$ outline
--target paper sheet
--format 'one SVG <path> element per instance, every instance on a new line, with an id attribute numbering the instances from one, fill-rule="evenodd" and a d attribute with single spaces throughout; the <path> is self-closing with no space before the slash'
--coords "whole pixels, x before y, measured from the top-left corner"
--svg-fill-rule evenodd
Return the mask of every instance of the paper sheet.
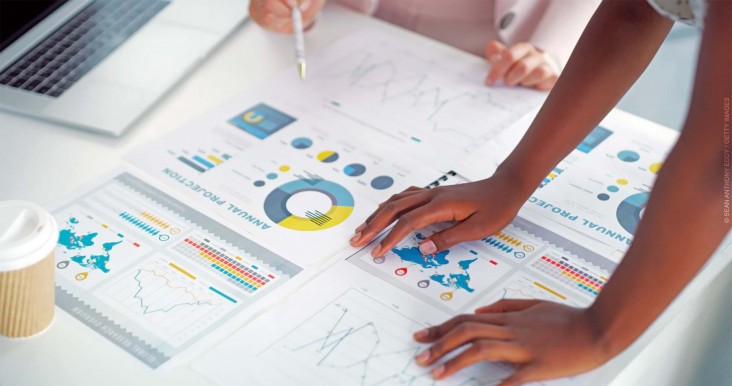
<path id="1" fill-rule="evenodd" d="M 642 215 L 657 174 L 678 136 L 677 132 L 619 110 L 613 110 L 544 180 L 524 208 L 611 246 L 620 251 L 625 251 L 630 244 Z M 476 179 L 488 177 L 516 145 L 531 122 L 532 114 L 520 120 L 509 130 L 461 162 L 454 169 L 471 178 Z"/>
<path id="2" fill-rule="evenodd" d="M 121 172 L 97 182 L 60 205 L 53 212 L 60 229 L 59 243 L 56 250 L 56 305 L 151 368 L 158 369 L 193 348 L 202 346 L 227 325 L 245 320 L 276 299 L 274 292 L 294 283 L 293 278 L 303 275 L 302 268 L 246 238 L 127 172 Z"/>

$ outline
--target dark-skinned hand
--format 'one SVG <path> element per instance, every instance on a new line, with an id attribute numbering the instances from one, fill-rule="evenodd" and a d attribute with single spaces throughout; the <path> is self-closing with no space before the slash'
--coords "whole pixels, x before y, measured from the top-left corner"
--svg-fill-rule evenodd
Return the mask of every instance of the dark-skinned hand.
<path id="1" fill-rule="evenodd" d="M 480 361 L 505 362 L 515 365 L 517 371 L 503 381 L 499 386 L 511 386 L 578 374 L 593 369 L 607 361 L 609 357 L 600 342 L 600 335 L 593 325 L 588 309 L 580 309 L 546 301 L 532 300 L 511 300 L 505 299 L 486 307 L 478 309 L 475 314 L 460 315 L 444 323 L 415 333 L 414 338 L 419 342 L 432 344 L 428 349 L 417 355 L 416 362 L 423 366 L 430 366 L 454 350 L 465 347 L 462 353 L 432 369 L 432 377 L 442 379 Z"/>
<path id="2" fill-rule="evenodd" d="M 530 193 L 519 188 L 514 179 L 506 175 L 497 174 L 488 179 L 470 183 L 428 189 L 412 187 L 392 197 L 381 205 L 364 223 L 356 229 L 355 234 L 351 239 L 351 246 L 360 247 L 365 245 L 396 220 L 395 226 L 371 252 L 374 257 L 383 256 L 412 231 L 417 230 L 431 224 L 441 222 L 456 222 L 453 226 L 427 237 L 420 245 L 420 251 L 426 255 L 445 250 L 461 242 L 480 239 L 501 230 L 511 222 Z"/>

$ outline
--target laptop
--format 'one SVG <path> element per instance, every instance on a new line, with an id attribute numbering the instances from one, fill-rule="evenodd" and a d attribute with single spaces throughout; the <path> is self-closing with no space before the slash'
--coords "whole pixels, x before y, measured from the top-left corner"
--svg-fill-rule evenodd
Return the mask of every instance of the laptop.
<path id="1" fill-rule="evenodd" d="M 247 17 L 247 1 L 234 0 L 0 0 L 0 109 L 66 125 L 120 136 L 129 127 L 169 89 L 209 53 Z"/>

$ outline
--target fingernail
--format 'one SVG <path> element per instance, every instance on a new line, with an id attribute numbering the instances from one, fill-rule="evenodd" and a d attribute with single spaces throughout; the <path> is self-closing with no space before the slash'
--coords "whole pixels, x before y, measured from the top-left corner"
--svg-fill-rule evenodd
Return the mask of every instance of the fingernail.
<path id="1" fill-rule="evenodd" d="M 350 240 L 350 243 L 353 244 L 357 243 L 361 237 L 361 232 L 358 232 L 354 234 Z"/>
<path id="2" fill-rule="evenodd" d="M 436 368 L 431 371 L 432 376 L 437 379 L 443 375 L 445 371 L 445 367 L 446 366 L 442 365 Z"/>
<path id="3" fill-rule="evenodd" d="M 419 354 L 415 357 L 416 362 L 421 365 L 425 365 L 428 360 L 430 356 L 430 354 L 429 350 L 427 350 Z"/>
<path id="4" fill-rule="evenodd" d="M 381 244 L 379 244 L 372 250 L 371 254 L 373 257 L 377 257 L 381 255 L 380 254 L 382 248 Z"/>
<path id="5" fill-rule="evenodd" d="M 356 228 L 355 232 L 357 233 L 362 232 L 366 227 L 367 225 L 368 224 L 364 223 L 360 225 Z"/>
<path id="6" fill-rule="evenodd" d="M 427 338 L 429 334 L 429 330 L 428 329 L 424 329 L 414 333 L 413 336 L 416 339 L 422 339 Z"/>
<path id="7" fill-rule="evenodd" d="M 436 246 L 432 240 L 428 240 L 420 244 L 419 248 L 420 252 L 424 255 L 429 255 L 435 253 L 437 250 Z"/>

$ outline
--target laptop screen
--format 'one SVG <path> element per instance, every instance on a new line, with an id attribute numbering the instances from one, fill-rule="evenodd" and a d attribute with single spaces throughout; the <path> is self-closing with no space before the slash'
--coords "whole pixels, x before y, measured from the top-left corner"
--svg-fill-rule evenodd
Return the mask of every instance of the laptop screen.
<path id="1" fill-rule="evenodd" d="M 6 48 L 26 32 L 63 4 L 68 0 L 0 0 L 0 51 Z"/>

